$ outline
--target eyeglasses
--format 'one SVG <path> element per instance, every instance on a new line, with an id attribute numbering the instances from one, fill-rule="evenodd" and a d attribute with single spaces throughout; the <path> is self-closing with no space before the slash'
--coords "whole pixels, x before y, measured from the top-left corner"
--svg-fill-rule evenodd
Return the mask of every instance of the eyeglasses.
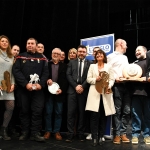
<path id="1" fill-rule="evenodd" d="M 53 52 L 52 54 L 56 55 L 60 55 L 60 53 L 57 53 Z"/>

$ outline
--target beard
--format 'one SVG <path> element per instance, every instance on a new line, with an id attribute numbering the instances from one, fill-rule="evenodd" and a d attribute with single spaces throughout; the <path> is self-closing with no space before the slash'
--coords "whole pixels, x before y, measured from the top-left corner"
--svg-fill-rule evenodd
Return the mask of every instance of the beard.
<path id="1" fill-rule="evenodd" d="M 143 60 L 144 58 L 144 56 L 140 56 L 136 58 L 139 60 Z"/>

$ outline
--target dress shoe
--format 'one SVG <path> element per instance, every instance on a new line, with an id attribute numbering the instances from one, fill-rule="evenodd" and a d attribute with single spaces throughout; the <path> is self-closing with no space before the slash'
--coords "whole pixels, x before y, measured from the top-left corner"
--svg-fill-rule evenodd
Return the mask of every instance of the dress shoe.
<path id="1" fill-rule="evenodd" d="M 45 132 L 44 137 L 44 139 L 48 140 L 50 137 L 51 133 L 49 132 Z"/>
<path id="2" fill-rule="evenodd" d="M 120 136 L 121 139 L 123 143 L 129 143 L 131 141 L 127 138 L 126 134 L 124 134 Z"/>
<path id="3" fill-rule="evenodd" d="M 32 134 L 30 138 L 30 140 L 36 141 L 39 142 L 45 142 L 45 138 L 39 135 L 41 134 L 37 132 L 37 133 Z"/>
<path id="4" fill-rule="evenodd" d="M 116 135 L 113 141 L 114 144 L 120 144 L 121 143 L 121 139 L 119 135 Z"/>
<path id="5" fill-rule="evenodd" d="M 22 133 L 22 134 L 19 138 L 20 141 L 27 140 L 29 135 L 29 132 L 25 131 L 23 132 Z"/>
<path id="6" fill-rule="evenodd" d="M 55 139 L 60 141 L 61 139 L 62 141 L 62 137 L 58 131 L 56 134 L 55 132 Z"/>
<path id="7" fill-rule="evenodd" d="M 69 135 L 71 134 L 67 135 L 67 136 L 66 142 L 70 143 L 69 142 L 71 143 L 73 140 L 73 135 Z"/>

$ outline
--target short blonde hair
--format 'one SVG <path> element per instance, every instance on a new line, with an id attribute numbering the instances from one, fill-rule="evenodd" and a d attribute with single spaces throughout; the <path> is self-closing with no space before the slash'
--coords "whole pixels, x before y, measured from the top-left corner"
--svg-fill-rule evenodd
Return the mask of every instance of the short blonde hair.
<path id="1" fill-rule="evenodd" d="M 69 61 L 70 59 L 70 55 L 69 54 L 72 52 L 74 52 L 76 55 L 77 58 L 77 50 L 75 48 L 71 48 L 68 53 L 68 59 Z"/>

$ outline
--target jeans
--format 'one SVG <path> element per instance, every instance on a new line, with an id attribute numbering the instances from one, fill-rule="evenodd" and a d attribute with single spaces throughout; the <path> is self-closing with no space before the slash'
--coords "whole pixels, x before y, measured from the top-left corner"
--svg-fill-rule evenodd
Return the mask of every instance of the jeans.
<path id="1" fill-rule="evenodd" d="M 45 108 L 46 107 L 45 123 L 45 129 L 46 131 L 55 133 L 60 131 L 61 124 L 62 120 L 62 116 L 63 106 L 63 102 L 57 102 L 55 98 L 55 96 L 51 95 L 50 96 L 48 100 L 47 100 L 46 104 Z M 52 116 L 53 112 L 53 108 L 54 109 L 54 120 L 53 118 Z M 53 119 L 54 121 L 54 125 L 53 125 L 52 125 Z M 52 126 L 54 127 L 52 129 Z"/>
<path id="2" fill-rule="evenodd" d="M 131 100 L 129 92 L 127 86 L 126 88 L 126 84 L 122 83 L 116 83 L 113 88 L 113 93 L 114 101 L 116 112 L 113 116 L 113 121 L 114 135 L 121 135 L 126 134 L 127 126 L 129 122 L 130 118 L 130 110 Z"/>
<path id="3" fill-rule="evenodd" d="M 150 136 L 150 98 L 146 97 L 148 96 L 134 95 L 132 99 L 132 136 L 136 137 L 140 137 L 139 136 L 141 132 L 141 129 L 143 132 L 143 137 L 145 137 Z M 142 125 L 142 128 L 141 127 Z"/>

